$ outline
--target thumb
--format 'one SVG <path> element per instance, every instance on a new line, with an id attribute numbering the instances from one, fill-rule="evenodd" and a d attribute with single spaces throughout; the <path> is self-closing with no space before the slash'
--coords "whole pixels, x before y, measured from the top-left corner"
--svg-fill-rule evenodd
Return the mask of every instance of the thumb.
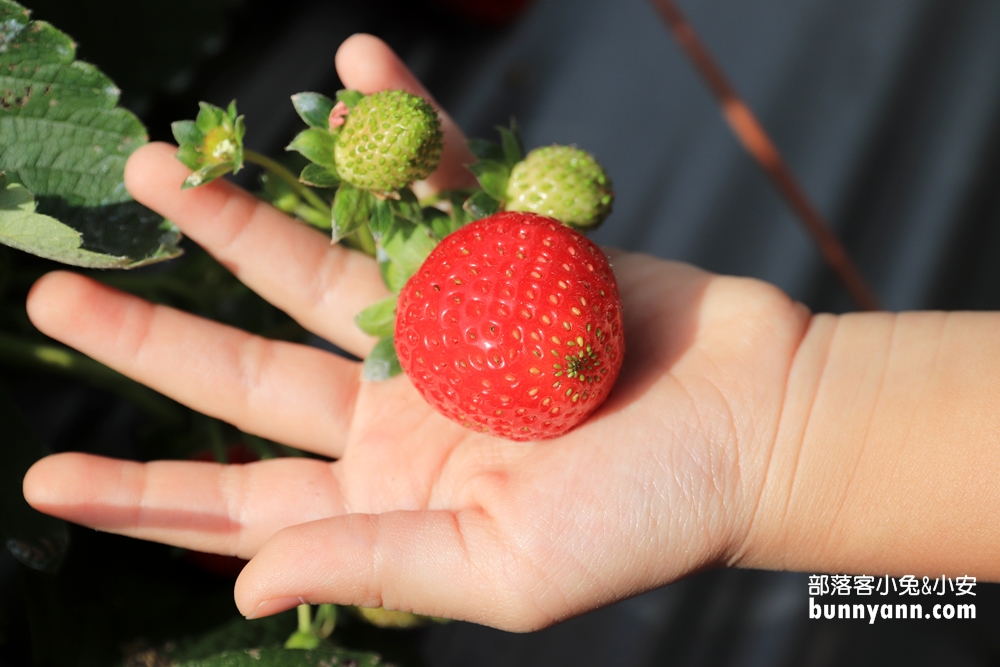
<path id="1" fill-rule="evenodd" d="M 351 514 L 302 524 L 281 530 L 268 541 L 243 570 L 236 583 L 235 596 L 238 609 L 250 619 L 284 611 L 301 603 L 330 603 L 392 609 L 475 622 L 514 631 L 530 631 L 552 623 L 554 619 L 543 615 L 527 596 L 540 589 L 536 570 L 511 555 L 499 539 L 493 520 L 479 511 L 398 511 L 381 514 Z"/>

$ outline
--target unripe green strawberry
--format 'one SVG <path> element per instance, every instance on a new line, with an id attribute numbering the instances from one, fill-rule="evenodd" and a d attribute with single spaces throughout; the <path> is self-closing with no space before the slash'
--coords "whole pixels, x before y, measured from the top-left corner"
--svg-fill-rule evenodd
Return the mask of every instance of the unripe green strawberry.
<path id="1" fill-rule="evenodd" d="M 401 291 L 398 302 L 394 341 L 400 364 L 419 393 L 445 416 L 477 431 L 521 441 L 550 438 L 562 435 L 587 418 L 606 399 L 619 372 L 624 354 L 621 303 L 613 273 L 602 251 L 584 236 L 553 219 L 529 213 L 502 212 L 466 225 L 443 239 Z"/>
<path id="2" fill-rule="evenodd" d="M 610 212 L 614 194 L 611 188 L 611 183 L 602 166 L 588 153 L 575 147 L 553 145 L 534 149 L 512 169 L 506 192 L 506 210 L 532 212 L 552 217 L 574 228 L 583 229 L 593 228 L 602 222 Z"/>
<path id="3" fill-rule="evenodd" d="M 360 188 L 378 192 L 396 191 L 413 182 L 428 177 L 436 168 L 443 150 L 443 137 L 439 119 L 434 108 L 421 97 L 397 90 L 379 92 L 363 97 L 348 113 L 335 145 L 334 156 L 338 172 L 342 179 Z"/>

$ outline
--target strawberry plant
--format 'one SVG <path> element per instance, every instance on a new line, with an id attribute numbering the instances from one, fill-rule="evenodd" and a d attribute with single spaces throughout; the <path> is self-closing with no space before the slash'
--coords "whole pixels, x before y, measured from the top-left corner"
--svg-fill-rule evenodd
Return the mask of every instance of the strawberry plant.
<path id="1" fill-rule="evenodd" d="M 443 151 L 443 132 L 435 109 L 423 98 L 393 89 L 370 95 L 344 89 L 332 97 L 304 91 L 290 101 L 306 126 L 287 146 L 307 163 L 292 170 L 288 162 L 249 150 L 243 140 L 252 123 L 239 114 L 235 101 L 225 108 L 202 102 L 196 118 L 172 123 L 178 159 L 191 170 L 182 187 L 195 188 L 254 164 L 264 169 L 260 196 L 304 223 L 328 232 L 333 240 L 374 256 L 390 296 L 359 313 L 357 327 L 381 340 L 364 362 L 365 379 L 386 380 L 405 368 L 411 380 L 433 405 L 470 426 L 516 440 L 555 437 L 589 416 L 611 389 L 623 355 L 620 305 L 609 265 L 594 245 L 551 216 L 580 228 L 595 225 L 610 210 L 610 184 L 594 158 L 575 148 L 551 147 L 525 156 L 516 124 L 500 129 L 501 142 L 471 141 L 479 187 L 418 196 L 412 185 L 435 171 Z M 0 243 L 46 259 L 83 268 L 131 269 L 179 257 L 181 253 L 178 227 L 132 199 L 124 187 L 124 162 L 149 139 L 137 116 L 118 105 L 119 89 L 94 66 L 76 59 L 72 39 L 10 0 L 0 0 L 0 63 L 5 69 L 0 121 Z M 538 310 L 536 330 L 519 323 L 503 330 L 505 368 L 481 368 L 476 383 L 500 387 L 503 376 L 516 375 L 517 405 L 500 391 L 467 394 L 461 409 L 436 402 L 437 388 L 422 380 L 420 353 L 403 342 L 434 327 L 441 342 L 458 332 L 431 321 L 396 321 L 400 292 L 411 313 L 434 264 L 424 264 L 480 233 L 514 234 L 510 260 L 524 264 L 503 266 L 483 257 L 479 289 L 490 272 L 502 269 L 509 289 L 519 285 L 517 298 L 500 297 L 492 309 L 505 308 L 515 317 L 535 306 L 518 299 L 545 299 L 550 312 Z M 232 429 L 217 420 L 189 412 L 91 360 L 25 329 L 23 335 L 0 334 L 0 358 L 10 365 L 74 378 L 129 398 L 155 423 L 154 438 L 175 458 L 205 458 L 205 442 L 220 462 L 240 463 L 224 443 L 238 438 L 254 451 L 248 460 L 303 453 Z M 374 655 L 347 652 L 335 645 L 336 608 L 325 605 L 314 619 L 308 606 L 297 609 L 298 629 L 293 631 L 285 614 L 240 640 L 230 628 L 176 644 L 128 652 L 136 660 L 199 664 L 322 664 L 337 659 L 367 664 Z M 226 319 L 239 302 L 237 325 L 274 337 L 301 338 L 302 330 L 278 314 L 259 310 L 258 301 L 212 259 L 195 251 L 172 271 L 126 275 L 102 274 L 103 281 L 160 302 Z M 18 413 L 5 398 L 0 405 L 22 456 L 3 478 L 8 498 L 0 523 L 8 549 L 27 567 L 54 573 L 63 559 L 72 533 L 64 522 L 37 514 L 20 497 L 20 479 L 29 465 L 47 452 L 20 424 Z M 413 628 L 432 620 L 411 613 L 347 608 L 346 632 L 361 622 L 384 628 Z M 493 214 L 539 198 L 561 205 L 540 209 L 549 219 L 527 213 Z M 480 344 L 489 340 L 490 322 L 464 322 L 463 343 L 472 329 L 485 332 Z M 566 273 L 536 279 L 542 259 Z M 547 364 L 531 363 L 542 352 L 534 340 L 546 333 Z M 202 564 L 196 551 L 180 551 L 178 563 Z M 463 364 L 476 366 L 483 354 L 468 347 Z M 469 414 L 476 404 L 493 407 L 490 414 Z M 546 381 L 546 391 L 533 390 L 529 380 Z M 453 279 L 447 298 L 462 298 Z"/>

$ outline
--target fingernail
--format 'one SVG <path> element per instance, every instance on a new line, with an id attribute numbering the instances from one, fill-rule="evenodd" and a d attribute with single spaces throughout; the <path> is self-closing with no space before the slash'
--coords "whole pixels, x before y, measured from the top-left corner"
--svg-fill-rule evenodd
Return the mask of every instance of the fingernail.
<path id="1" fill-rule="evenodd" d="M 284 597 L 264 601 L 259 604 L 252 614 L 245 616 L 249 620 L 264 617 L 279 613 L 306 603 L 303 597 Z"/>

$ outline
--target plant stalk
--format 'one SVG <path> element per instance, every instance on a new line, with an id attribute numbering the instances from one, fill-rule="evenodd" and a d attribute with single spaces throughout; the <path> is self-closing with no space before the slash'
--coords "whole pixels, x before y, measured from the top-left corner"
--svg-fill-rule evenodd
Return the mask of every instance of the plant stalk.
<path id="1" fill-rule="evenodd" d="M 256 164 L 266 169 L 274 175 L 283 180 L 298 194 L 328 219 L 332 216 L 330 206 L 312 190 L 300 182 L 294 174 L 278 162 L 264 155 L 252 150 L 244 149 L 244 160 Z"/>
<path id="2" fill-rule="evenodd" d="M 824 258 L 862 310 L 874 311 L 881 309 L 878 299 L 868 286 L 839 241 L 789 169 L 777 148 L 752 111 L 733 86 L 693 28 L 672 0 L 651 0 L 654 5 L 670 28 L 682 49 L 691 60 L 721 104 L 724 117 L 739 141 L 770 177 L 789 203 L 808 232 L 814 237 Z"/>

